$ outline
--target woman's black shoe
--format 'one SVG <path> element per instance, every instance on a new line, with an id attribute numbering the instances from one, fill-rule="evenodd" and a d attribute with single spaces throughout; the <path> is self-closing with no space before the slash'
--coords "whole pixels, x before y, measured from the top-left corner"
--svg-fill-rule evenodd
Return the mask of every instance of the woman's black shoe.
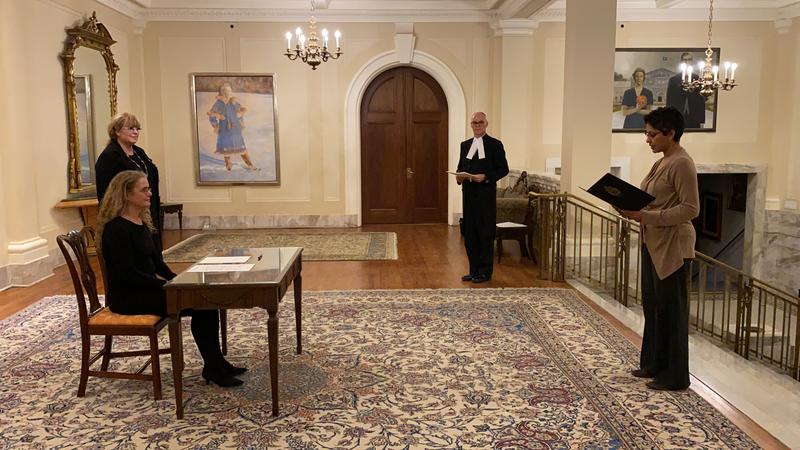
<path id="1" fill-rule="evenodd" d="M 202 372 L 202 376 L 205 380 L 207 385 L 208 383 L 213 382 L 221 387 L 235 387 L 244 384 L 241 380 L 233 376 L 225 370 L 209 370 L 208 368 L 204 368 Z"/>
<path id="2" fill-rule="evenodd" d="M 238 367 L 233 365 L 226 360 L 223 360 L 223 366 L 226 372 L 230 374 L 231 375 L 235 376 L 243 374 L 248 371 L 248 368 L 244 367 Z"/>

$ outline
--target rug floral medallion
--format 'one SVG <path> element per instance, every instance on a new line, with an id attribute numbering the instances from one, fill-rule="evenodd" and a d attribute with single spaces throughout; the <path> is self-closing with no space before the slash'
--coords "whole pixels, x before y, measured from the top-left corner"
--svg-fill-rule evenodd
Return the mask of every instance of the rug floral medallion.
<path id="1" fill-rule="evenodd" d="M 396 234 L 392 232 L 345 232 L 294 230 L 286 231 L 253 230 L 247 231 L 206 233 L 193 236 L 164 251 L 165 262 L 196 262 L 204 257 L 222 250 L 234 248 L 298 247 L 304 247 L 303 260 L 308 261 L 380 260 L 397 260 L 397 241 Z"/>
<path id="2" fill-rule="evenodd" d="M 285 297 L 280 314 L 280 417 L 272 417 L 266 339 L 266 314 L 261 310 L 229 311 L 229 360 L 249 367 L 243 387 L 228 389 L 203 384 L 200 359 L 185 325 L 185 420 L 176 420 L 169 355 L 162 358 L 163 401 L 152 400 L 152 385 L 144 382 L 90 378 L 85 398 L 77 398 L 80 344 L 74 297 L 50 297 L 3 321 L 0 351 L 0 448 L 114 448 L 118 449 L 215 448 L 367 449 L 372 448 L 616 449 L 758 448 L 752 440 L 692 391 L 662 392 L 646 390 L 645 381 L 628 375 L 638 359 L 638 350 L 568 289 L 461 289 L 447 290 L 305 292 L 303 300 L 303 355 L 294 354 L 295 329 L 291 299 Z M 120 349 L 146 345 L 131 339 L 116 343 Z M 130 368 L 141 361 L 121 363 Z"/>

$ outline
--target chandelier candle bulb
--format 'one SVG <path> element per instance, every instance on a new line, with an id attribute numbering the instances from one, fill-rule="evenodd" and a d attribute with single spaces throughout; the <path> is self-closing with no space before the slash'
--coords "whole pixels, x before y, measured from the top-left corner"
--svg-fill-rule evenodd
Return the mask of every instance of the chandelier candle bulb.
<path id="1" fill-rule="evenodd" d="M 295 31 L 296 36 L 299 38 L 299 37 L 302 33 L 302 29 L 299 27 L 297 27 Z"/>
<path id="2" fill-rule="evenodd" d="M 287 51 L 291 49 L 291 40 L 292 36 L 291 32 L 287 32 L 285 36 L 287 40 Z"/>
<path id="3" fill-rule="evenodd" d="M 730 76 L 731 84 L 734 80 L 735 76 L 735 71 L 737 67 L 737 65 L 736 63 L 732 63 L 731 66 L 731 78 Z"/>
<path id="4" fill-rule="evenodd" d="M 685 63 L 681 63 L 680 65 L 680 69 L 682 74 L 682 82 L 685 82 L 686 80 L 686 69 L 687 65 Z"/>
<path id="5" fill-rule="evenodd" d="M 717 82 L 718 80 L 718 75 L 719 67 L 715 65 L 715 66 L 712 67 L 714 82 Z"/>
<path id="6" fill-rule="evenodd" d="M 327 48 L 328 44 L 328 33 L 327 29 L 323 29 L 322 31 L 323 41 L 323 46 Z"/>
<path id="7" fill-rule="evenodd" d="M 340 42 L 341 34 L 339 30 L 336 30 L 334 34 L 336 42 L 336 46 L 338 50 L 340 47 Z"/>
<path id="8" fill-rule="evenodd" d="M 303 49 L 305 47 L 305 43 L 306 39 L 305 35 L 301 34 L 299 38 L 299 44 L 301 49 Z"/>
<path id="9" fill-rule="evenodd" d="M 729 79 L 728 74 L 729 76 L 729 71 L 731 64 L 730 62 L 726 61 L 724 64 L 725 71 L 724 75 L 724 79 L 727 80 Z"/>

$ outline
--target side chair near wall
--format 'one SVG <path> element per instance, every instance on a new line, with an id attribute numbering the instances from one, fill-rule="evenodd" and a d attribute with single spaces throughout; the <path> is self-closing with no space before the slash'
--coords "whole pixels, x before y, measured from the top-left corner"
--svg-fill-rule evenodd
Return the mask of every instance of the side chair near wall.
<path id="1" fill-rule="evenodd" d="M 168 323 L 168 319 L 153 315 L 117 315 L 99 303 L 95 273 L 91 267 L 87 246 L 89 242 L 94 242 L 94 233 L 92 227 L 85 227 L 79 231 L 75 230 L 57 237 L 57 242 L 65 259 L 71 275 L 77 299 L 80 325 L 82 350 L 81 357 L 81 368 L 78 397 L 84 397 L 89 376 L 152 381 L 155 400 L 162 399 L 159 354 L 169 354 L 172 348 L 158 349 L 158 334 Z M 142 336 L 149 338 L 150 350 L 112 352 L 112 344 L 113 336 Z M 148 360 L 135 373 L 108 371 L 110 359 L 115 358 L 132 357 L 135 356 L 149 356 Z M 105 344 L 99 352 L 90 357 L 91 343 L 91 336 L 105 336 Z M 100 370 L 91 370 L 91 366 L 102 357 Z M 143 373 L 148 365 L 152 367 L 150 375 Z M 71 248 L 76 260 L 74 262 L 67 247 Z"/>

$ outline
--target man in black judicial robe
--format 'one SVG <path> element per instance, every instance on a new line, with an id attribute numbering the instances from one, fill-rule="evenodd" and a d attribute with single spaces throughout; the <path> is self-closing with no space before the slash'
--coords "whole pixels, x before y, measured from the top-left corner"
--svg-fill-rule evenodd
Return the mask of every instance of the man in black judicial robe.
<path id="1" fill-rule="evenodd" d="M 469 261 L 469 274 L 462 276 L 462 281 L 471 281 L 476 284 L 488 281 L 492 278 L 493 264 L 493 246 L 496 230 L 496 182 L 508 174 L 509 170 L 502 142 L 486 134 L 488 123 L 485 113 L 477 112 L 472 115 L 470 124 L 475 137 L 460 143 L 460 156 L 457 171 L 471 174 L 471 176 L 456 175 L 456 182 L 462 186 L 463 206 L 463 231 L 465 247 Z"/>
<path id="2" fill-rule="evenodd" d="M 705 100 L 700 93 L 695 91 L 689 92 L 682 89 L 682 73 L 679 73 L 669 78 L 668 82 L 666 98 L 666 106 L 673 107 L 682 113 L 684 120 L 685 128 L 702 128 L 706 119 L 705 116 Z M 692 54 L 688 52 L 684 52 L 681 56 L 681 61 L 690 66 L 694 63 Z M 692 73 L 692 81 L 700 78 L 696 73 Z"/>

